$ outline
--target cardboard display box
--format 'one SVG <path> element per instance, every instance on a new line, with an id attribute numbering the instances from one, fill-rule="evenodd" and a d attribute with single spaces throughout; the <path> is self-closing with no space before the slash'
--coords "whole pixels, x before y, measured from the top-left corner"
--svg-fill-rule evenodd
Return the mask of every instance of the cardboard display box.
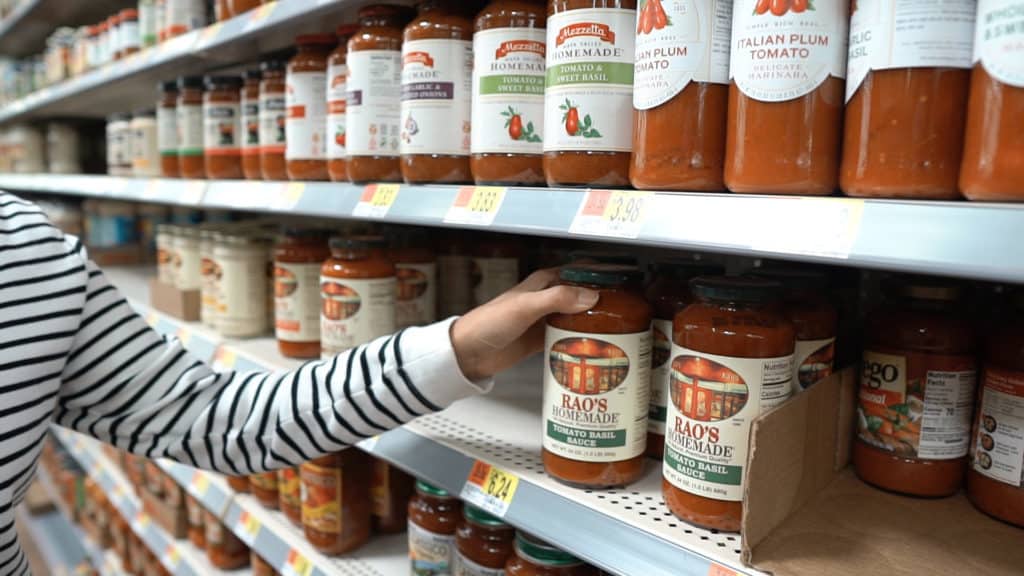
<path id="1" fill-rule="evenodd" d="M 189 291 L 179 290 L 173 286 L 164 284 L 153 278 L 150 282 L 150 301 L 153 308 L 176 318 L 189 322 L 198 322 L 200 318 L 200 310 L 201 302 L 199 290 Z"/>

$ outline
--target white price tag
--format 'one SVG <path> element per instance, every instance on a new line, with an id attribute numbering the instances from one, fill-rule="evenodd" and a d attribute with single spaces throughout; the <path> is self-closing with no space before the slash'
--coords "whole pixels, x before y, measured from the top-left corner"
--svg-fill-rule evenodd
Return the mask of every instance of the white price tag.
<path id="1" fill-rule="evenodd" d="M 800 197 L 792 198 L 750 199 L 762 205 L 751 204 L 751 208 L 758 216 L 756 221 L 763 227 L 750 236 L 752 250 L 790 254 L 800 254 L 847 259 L 859 235 L 864 206 L 863 200 L 848 198 L 821 198 Z"/>
<path id="2" fill-rule="evenodd" d="M 488 226 L 492 224 L 503 203 L 506 191 L 505 187 L 473 186 L 461 187 L 444 219 L 444 223 L 467 224 L 481 226 Z"/>
<path id="3" fill-rule="evenodd" d="M 356 217 L 369 218 L 384 218 L 397 198 L 400 190 L 400 184 L 371 184 L 366 186 L 360 199 L 354 209 L 352 215 Z"/>

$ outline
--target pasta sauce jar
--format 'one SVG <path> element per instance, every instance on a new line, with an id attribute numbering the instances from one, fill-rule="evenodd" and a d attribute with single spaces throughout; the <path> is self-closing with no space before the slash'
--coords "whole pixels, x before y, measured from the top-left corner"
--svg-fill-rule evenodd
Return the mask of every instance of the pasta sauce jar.
<path id="1" fill-rule="evenodd" d="M 265 507 L 272 509 L 277 509 L 279 504 L 279 488 L 277 472 L 266 472 L 254 474 L 249 476 L 249 482 L 250 490 L 254 497 Z"/>
<path id="2" fill-rule="evenodd" d="M 676 516 L 702 527 L 734 532 L 739 532 L 743 508 L 743 496 L 751 423 L 761 414 L 786 401 L 792 393 L 792 369 L 794 346 L 794 329 L 779 308 L 779 284 L 768 280 L 726 277 L 699 277 L 690 282 L 695 302 L 677 314 L 674 323 L 662 489 L 666 505 Z"/>
<path id="3" fill-rule="evenodd" d="M 825 195 L 832 193 L 837 186 L 843 106 L 843 80 L 846 73 L 848 29 L 847 2 L 815 2 L 812 10 L 803 2 L 737 0 L 734 4 L 727 131 L 724 182 L 732 192 Z"/>
<path id="4" fill-rule="evenodd" d="M 461 514 L 461 502 L 446 491 L 422 481 L 417 481 L 415 485 L 415 493 L 408 503 L 408 544 L 412 574 L 434 574 L 439 575 L 452 573 L 455 553 L 455 533 Z"/>
<path id="5" fill-rule="evenodd" d="M 249 482 L 247 476 L 229 476 L 225 476 L 229 486 L 238 493 L 249 493 Z"/>
<path id="6" fill-rule="evenodd" d="M 471 172 L 476 183 L 536 185 L 544 183 L 542 155 L 543 151 L 545 62 L 546 52 L 546 12 L 543 0 L 492 0 L 477 16 L 474 24 L 473 47 L 474 58 L 472 95 Z"/>
<path id="7" fill-rule="evenodd" d="M 300 468 L 302 495 L 302 522 L 307 540 L 319 551 L 328 555 L 339 555 L 359 547 L 369 539 L 371 530 L 370 475 L 370 457 L 360 450 L 351 448 L 340 452 L 324 456 L 302 464 Z"/>
<path id="8" fill-rule="evenodd" d="M 978 0 L 972 74 L 967 115 L 965 143 L 960 174 L 960 187 L 964 195 L 972 200 L 1007 201 L 1024 201 L 1024 172 L 1021 168 L 1021 159 L 1024 155 L 1024 142 L 1021 125 L 1024 120 L 1024 30 L 1020 25 L 1020 5 L 1014 0 Z"/>
<path id="9" fill-rule="evenodd" d="M 960 0 L 944 3 L 942 11 L 920 11 L 918 6 L 888 0 L 880 2 L 854 4 L 850 22 L 850 43 L 847 73 L 845 123 L 840 184 L 846 195 L 866 197 L 959 198 L 957 183 L 963 142 L 964 123 L 969 81 L 976 0 Z"/>
<path id="10" fill-rule="evenodd" d="M 331 256 L 328 245 L 329 235 L 326 231 L 305 229 L 288 229 L 279 241 L 274 253 L 274 276 L 275 332 L 280 352 L 285 356 L 295 358 L 318 358 L 320 353 L 320 294 L 319 279 L 321 266 Z"/>
<path id="11" fill-rule="evenodd" d="M 336 37 L 331 34 L 307 34 L 296 37 L 299 52 L 289 61 L 286 76 L 286 167 L 289 179 L 294 180 L 317 181 L 328 180 L 326 157 L 326 126 L 327 104 L 326 100 L 328 56 L 336 44 Z"/>
<path id="12" fill-rule="evenodd" d="M 414 478 L 383 460 L 373 458 L 373 477 L 371 486 L 373 531 L 377 533 L 398 533 L 404 531 L 407 526 L 408 503 L 414 489 Z"/>
<path id="13" fill-rule="evenodd" d="M 205 529 L 206 549 L 207 557 L 212 565 L 222 570 L 232 570 L 244 567 L 249 564 L 250 554 L 249 548 L 211 512 L 204 509 L 203 518 Z"/>
<path id="14" fill-rule="evenodd" d="M 225 234 L 220 235 L 214 249 L 214 257 L 220 268 L 219 292 L 216 298 L 219 308 L 216 318 L 216 329 L 223 337 L 251 337 L 263 334 L 268 328 L 268 288 L 267 275 L 270 245 L 264 238 L 244 233 Z"/>
<path id="15" fill-rule="evenodd" d="M 637 188 L 712 191 L 723 188 L 732 9 L 732 2 L 694 2 L 683 0 L 653 0 L 644 3 L 638 16 L 633 101 L 634 109 L 633 153 L 629 180 Z"/>
<path id="16" fill-rule="evenodd" d="M 286 146 L 286 100 L 285 95 L 286 87 L 285 80 L 287 62 L 281 59 L 272 59 L 261 62 L 261 78 L 259 92 L 259 154 L 260 172 L 263 180 L 284 180 L 288 178 L 285 156 Z"/>
<path id="17" fill-rule="evenodd" d="M 510 576 L 598 576 L 598 570 L 586 564 L 577 558 L 527 533 L 520 531 L 516 533 L 514 545 L 515 555 L 508 560 L 505 566 L 505 575 Z"/>
<path id="18" fill-rule="evenodd" d="M 463 508 L 463 519 L 459 524 L 456 531 L 456 551 L 454 559 L 454 573 L 463 576 L 496 576 L 503 575 L 507 561 L 514 553 L 515 529 L 497 518 L 470 504 L 465 504 Z"/>
<path id="19" fill-rule="evenodd" d="M 629 184 L 630 153 L 632 148 L 633 116 L 627 112 L 632 107 L 635 27 L 636 23 L 636 0 L 548 0 L 544 142 L 544 173 L 549 185 L 582 185 L 625 186 Z M 580 79 L 580 68 L 600 70 L 604 72 Z"/>
<path id="20" fill-rule="evenodd" d="M 543 462 L 547 473 L 559 481 L 576 486 L 592 488 L 626 485 L 638 479 L 643 471 L 643 455 L 646 446 L 650 385 L 651 351 L 651 309 L 639 291 L 640 271 L 631 267 L 606 264 L 565 266 L 560 272 L 561 284 L 589 287 L 600 292 L 598 304 L 586 312 L 575 314 L 551 314 L 547 319 L 545 342 L 546 364 L 543 376 Z"/>
<path id="21" fill-rule="evenodd" d="M 205 178 L 204 145 L 203 78 L 196 76 L 183 76 L 178 79 L 178 99 L 176 109 L 178 142 L 177 144 L 178 172 L 182 178 L 200 179 Z"/>
<path id="22" fill-rule="evenodd" d="M 395 331 L 395 314 L 396 278 L 394 265 L 384 256 L 385 241 L 379 236 L 355 236 L 346 238 L 331 238 L 330 243 L 331 258 L 324 263 L 321 269 L 320 285 L 322 302 L 321 313 L 321 347 L 323 357 L 330 357 Z"/>
<path id="23" fill-rule="evenodd" d="M 283 468 L 277 472 L 279 507 L 283 514 L 294 524 L 300 527 L 302 526 L 302 496 L 300 474 L 300 469 L 296 467 Z"/>
<path id="24" fill-rule="evenodd" d="M 959 287 L 936 280 L 920 278 L 894 281 L 884 287 L 889 293 L 889 303 L 867 317 L 861 378 L 858 392 L 857 433 L 853 448 L 853 463 L 858 476 L 867 483 L 888 490 L 916 496 L 937 497 L 952 495 L 960 488 L 966 471 L 976 379 L 975 349 L 972 324 L 956 312 L 963 306 Z"/>
<path id="25" fill-rule="evenodd" d="M 327 170 L 332 181 L 347 181 L 346 124 L 347 86 L 348 69 L 347 65 L 348 41 L 358 26 L 342 25 L 337 30 L 338 45 L 328 57 L 327 86 L 327 115 L 326 146 Z"/>
<path id="26" fill-rule="evenodd" d="M 409 183 L 432 182 L 464 182 L 470 180 L 469 160 L 473 54 L 472 47 L 472 23 L 458 11 L 455 0 L 425 0 L 419 4 L 419 14 L 403 31 L 401 82 L 401 134 L 399 146 L 403 179 Z"/>
<path id="27" fill-rule="evenodd" d="M 518 284 L 520 277 L 520 266 L 521 248 L 516 242 L 504 239 L 496 235 L 479 240 L 474 250 L 471 265 L 471 274 L 473 286 L 473 302 L 478 306 L 487 303 Z"/>
<path id="28" fill-rule="evenodd" d="M 396 299 L 396 328 L 401 329 L 412 326 L 423 326 L 436 321 L 437 311 L 437 259 L 430 247 L 429 237 L 424 233 L 409 232 L 400 237 L 399 245 L 391 250 L 391 258 L 395 266 L 398 288 Z"/>
<path id="29" fill-rule="evenodd" d="M 243 177 L 241 158 L 241 139 L 242 135 L 241 112 L 241 90 L 243 86 L 242 78 L 235 76 L 206 76 L 206 90 L 203 101 L 204 143 L 204 156 L 206 177 L 213 179 L 239 179 Z"/>
<path id="30" fill-rule="evenodd" d="M 176 81 L 160 83 L 160 98 L 157 109 L 157 122 L 158 148 L 160 156 L 160 167 L 161 175 L 166 178 L 175 178 L 179 177 L 178 156 L 177 116 L 176 109 L 178 97 L 178 90 Z"/>
<path id="31" fill-rule="evenodd" d="M 203 507 L 195 498 L 186 493 L 185 501 L 187 525 L 187 536 L 190 542 L 200 550 L 204 550 L 206 546 L 206 540 L 203 516 Z M 116 517 L 120 517 L 119 513 Z"/>
<path id="32" fill-rule="evenodd" d="M 246 180 L 261 180 L 260 155 L 260 93 L 261 73 L 259 69 L 246 70 L 241 105 L 241 141 L 242 169 Z"/>

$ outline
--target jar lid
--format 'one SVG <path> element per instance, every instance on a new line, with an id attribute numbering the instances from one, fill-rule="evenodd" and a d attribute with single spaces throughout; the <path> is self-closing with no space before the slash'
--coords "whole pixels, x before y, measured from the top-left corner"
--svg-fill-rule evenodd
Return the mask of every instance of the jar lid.
<path id="1" fill-rule="evenodd" d="M 633 255 L 623 252 L 591 250 L 574 250 L 569 252 L 569 260 L 571 264 L 582 263 L 591 263 L 614 264 L 635 267 L 638 263 L 637 258 Z"/>
<path id="2" fill-rule="evenodd" d="M 511 528 L 507 523 L 477 507 L 467 503 L 463 508 L 463 514 L 465 518 L 477 524 L 489 527 L 502 528 L 506 527 Z"/>
<path id="3" fill-rule="evenodd" d="M 635 267 L 612 264 L 582 264 L 566 266 L 560 270 L 560 278 L 565 281 L 576 283 L 603 286 L 614 286 L 637 282 L 642 276 L 641 271 Z"/>
<path id="4" fill-rule="evenodd" d="M 106 118 L 109 123 L 123 121 L 130 121 L 132 117 L 130 113 L 123 112 L 119 112 L 111 114 Z"/>
<path id="5" fill-rule="evenodd" d="M 261 70 L 257 68 L 253 68 L 255 69 L 250 69 L 246 70 L 244 76 L 246 80 L 261 80 L 262 76 Z"/>
<path id="6" fill-rule="evenodd" d="M 267 59 L 260 62 L 260 68 L 261 72 L 280 71 L 285 71 L 287 67 L 287 58 L 281 57 L 276 57 Z"/>
<path id="7" fill-rule="evenodd" d="M 336 237 L 332 237 L 329 242 L 329 246 L 331 250 L 343 250 L 348 249 L 353 250 L 360 250 L 378 248 L 382 249 L 386 247 L 387 243 L 384 237 L 372 235 L 355 235 L 357 236 Z"/>
<path id="8" fill-rule="evenodd" d="M 221 76 L 209 75 L 205 77 L 206 88 L 210 90 L 222 88 L 231 89 L 240 89 L 243 84 L 242 78 L 238 76 Z"/>
<path id="9" fill-rule="evenodd" d="M 654 274 L 661 276 L 666 276 L 681 281 L 688 281 L 694 277 L 703 276 L 712 276 L 724 274 L 725 269 L 722 265 L 715 263 L 691 259 L 675 258 L 656 261 L 651 267 Z"/>
<path id="10" fill-rule="evenodd" d="M 340 39 L 346 39 L 354 34 L 359 28 L 359 24 L 343 24 L 338 26 L 335 32 L 336 36 Z"/>
<path id="11" fill-rule="evenodd" d="M 721 301 L 742 302 L 772 302 L 778 299 L 781 288 L 781 284 L 777 281 L 759 278 L 728 276 L 701 276 L 690 281 L 691 290 L 697 298 L 701 298 Z"/>
<path id="12" fill-rule="evenodd" d="M 290 226 L 285 226 L 281 232 L 281 236 L 285 239 L 303 242 L 312 242 L 314 241 L 327 243 L 330 238 L 331 233 L 329 230 L 314 228 Z"/>
<path id="13" fill-rule="evenodd" d="M 327 33 L 320 33 L 316 34 L 303 34 L 296 36 L 295 41 L 296 45 L 301 46 L 325 46 L 332 47 L 337 44 L 337 39 L 335 35 Z"/>
<path id="14" fill-rule="evenodd" d="M 120 19 L 123 20 L 128 19 L 126 20 L 138 19 L 139 15 L 137 9 L 130 8 L 126 8 L 121 10 L 119 14 Z"/>
<path id="15" fill-rule="evenodd" d="M 199 76 L 180 76 L 177 81 L 178 90 L 189 89 L 197 89 L 201 90 L 203 87 L 203 77 Z"/>
<path id="16" fill-rule="evenodd" d="M 166 93 L 172 92 L 176 93 L 178 90 L 178 83 L 175 79 L 170 81 L 165 81 L 157 83 L 157 88 L 159 92 Z"/>
<path id="17" fill-rule="evenodd" d="M 415 485 L 416 491 L 422 494 L 442 498 L 453 498 L 450 493 L 445 490 L 421 480 L 417 480 Z"/>
<path id="18" fill-rule="evenodd" d="M 761 278 L 779 282 L 784 289 L 806 292 L 820 292 L 825 290 L 828 284 L 826 275 L 820 271 L 805 268 L 785 267 L 766 267 L 751 269 L 746 275 L 753 277 Z"/>
<path id="19" fill-rule="evenodd" d="M 517 531 L 515 542 L 516 551 L 527 559 L 538 564 L 553 566 L 569 566 L 582 564 L 581 560 L 572 555 L 545 542 L 523 531 Z"/>

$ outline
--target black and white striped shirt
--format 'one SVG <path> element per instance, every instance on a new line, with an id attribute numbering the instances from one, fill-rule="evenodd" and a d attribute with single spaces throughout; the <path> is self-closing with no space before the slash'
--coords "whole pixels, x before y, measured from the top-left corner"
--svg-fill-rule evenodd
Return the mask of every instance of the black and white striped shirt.
<path id="1" fill-rule="evenodd" d="M 89 259 L 80 241 L 55 229 L 37 206 L 0 191 L 0 575 L 30 572 L 17 540 L 13 510 L 29 486 L 50 420 L 143 456 L 172 458 L 191 465 L 232 474 L 243 474 L 290 465 L 344 448 L 486 389 L 465 379 L 458 367 L 448 333 L 452 319 L 423 328 L 412 328 L 357 348 L 331 360 L 311 362 L 292 372 L 215 372 L 187 352 L 176 338 L 159 335 L 136 313 Z"/>

